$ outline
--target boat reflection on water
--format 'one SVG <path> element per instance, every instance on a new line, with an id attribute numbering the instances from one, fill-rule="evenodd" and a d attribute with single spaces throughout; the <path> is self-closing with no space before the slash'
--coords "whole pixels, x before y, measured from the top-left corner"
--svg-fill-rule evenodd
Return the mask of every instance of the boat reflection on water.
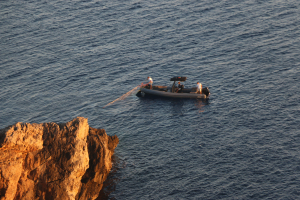
<path id="1" fill-rule="evenodd" d="M 172 106 L 172 114 L 175 115 L 183 115 L 191 111 L 196 110 L 200 113 L 204 112 L 206 107 L 209 105 L 209 99 L 179 99 L 181 100 L 177 99 L 175 101 L 173 98 L 171 102 Z"/>
<path id="2" fill-rule="evenodd" d="M 190 111 L 197 109 L 199 113 L 204 112 L 205 107 L 209 105 L 209 98 L 205 99 L 178 99 L 163 97 L 154 96 L 150 96 L 146 98 L 139 98 L 142 107 L 147 108 L 153 108 L 158 107 L 162 110 L 169 112 L 173 115 L 183 115 Z M 172 109 L 169 108 L 171 107 Z"/>
<path id="3" fill-rule="evenodd" d="M 195 101 L 195 105 L 194 103 L 195 107 L 199 110 L 199 113 L 204 112 L 204 108 L 208 105 L 209 105 L 209 99 L 198 99 Z"/>

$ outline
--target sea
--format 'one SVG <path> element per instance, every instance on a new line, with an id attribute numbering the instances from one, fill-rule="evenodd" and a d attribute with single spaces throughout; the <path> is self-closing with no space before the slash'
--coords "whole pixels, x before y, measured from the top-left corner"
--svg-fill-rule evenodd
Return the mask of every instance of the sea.
<path id="1" fill-rule="evenodd" d="M 36 123 L 53 122 L 62 123 L 67 122 L 78 116 L 87 118 L 91 127 L 105 129 L 108 135 L 117 135 L 120 140 L 113 157 L 113 168 L 98 198 L 114 200 L 133 199 L 260 199 L 300 199 L 300 1 L 296 0 L 92 0 L 13 1 L 0 1 L 0 130 L 17 122 Z M 142 98 L 135 95 L 138 90 L 127 93 L 145 81 L 149 75 L 156 85 L 171 85 L 170 77 L 179 76 L 187 77 L 184 87 L 195 87 L 198 81 L 212 93 L 207 100 L 183 99 Z M 127 97 L 105 106 L 125 94 Z"/>

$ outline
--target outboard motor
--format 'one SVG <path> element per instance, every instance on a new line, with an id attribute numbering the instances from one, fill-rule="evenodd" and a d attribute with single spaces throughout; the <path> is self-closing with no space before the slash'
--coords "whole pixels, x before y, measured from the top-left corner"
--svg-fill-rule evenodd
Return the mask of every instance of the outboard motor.
<path id="1" fill-rule="evenodd" d="M 206 95 L 208 97 L 210 93 L 209 89 L 207 88 L 209 87 L 204 87 L 206 88 L 202 88 L 202 93 Z"/>

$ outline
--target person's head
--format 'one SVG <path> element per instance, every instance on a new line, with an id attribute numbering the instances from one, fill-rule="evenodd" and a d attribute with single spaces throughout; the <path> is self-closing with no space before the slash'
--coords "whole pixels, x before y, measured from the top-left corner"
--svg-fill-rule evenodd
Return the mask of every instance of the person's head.
<path id="1" fill-rule="evenodd" d="M 199 82 L 196 83 L 199 84 Z"/>
<path id="2" fill-rule="evenodd" d="M 177 83 L 180 84 L 180 82 Z"/>
<path id="3" fill-rule="evenodd" d="M 151 78 L 149 77 L 148 75 L 147 79 Z"/>

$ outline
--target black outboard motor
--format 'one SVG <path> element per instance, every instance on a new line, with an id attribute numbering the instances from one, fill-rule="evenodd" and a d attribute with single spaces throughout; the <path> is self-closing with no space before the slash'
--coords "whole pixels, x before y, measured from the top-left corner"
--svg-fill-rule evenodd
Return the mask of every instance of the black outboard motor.
<path id="1" fill-rule="evenodd" d="M 206 87 L 202 89 L 202 93 L 206 95 L 208 97 L 210 93 L 209 89 L 207 88 L 209 87 Z"/>

